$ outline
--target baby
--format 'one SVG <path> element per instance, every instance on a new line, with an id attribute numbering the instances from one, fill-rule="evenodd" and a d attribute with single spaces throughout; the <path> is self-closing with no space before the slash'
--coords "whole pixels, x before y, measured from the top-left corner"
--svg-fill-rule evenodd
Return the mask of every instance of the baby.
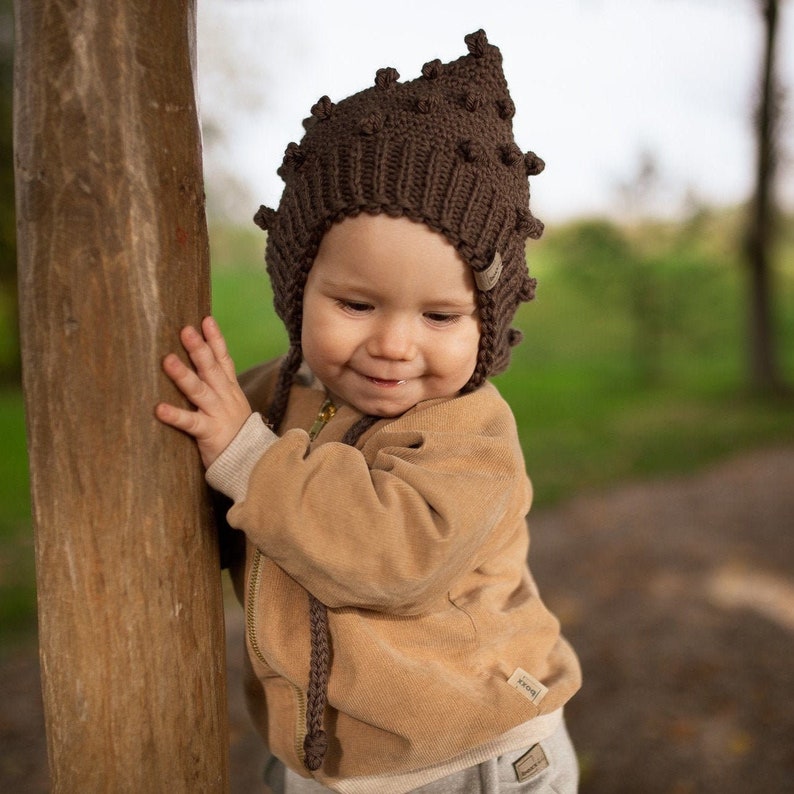
<path id="1" fill-rule="evenodd" d="M 163 368 L 196 410 L 158 404 L 158 419 L 195 437 L 213 489 L 227 497 L 229 533 L 242 541 L 229 566 L 246 618 L 249 711 L 272 756 L 265 775 L 273 792 L 394 793 L 576 791 L 578 765 L 563 721 L 563 707 L 580 685 L 580 665 L 542 602 L 527 565 L 530 488 L 512 413 L 487 377 L 504 370 L 521 335 L 510 327 L 515 310 L 535 292 L 525 264 L 525 240 L 539 237 L 543 226 L 530 213 L 527 177 L 543 170 L 542 160 L 517 148 L 512 131 L 513 106 L 503 74 L 500 53 L 480 30 L 466 37 L 469 54 L 447 64 L 431 60 L 414 81 L 400 83 L 395 69 L 380 69 L 373 86 L 335 104 L 325 96 L 314 106 L 301 143 L 288 145 L 280 173 L 286 185 L 277 211 L 262 206 L 255 219 L 268 233 L 266 259 L 277 311 L 288 331 L 290 347 L 285 356 L 237 378 L 221 332 L 211 317 L 180 335 L 195 370 L 169 354 Z"/>

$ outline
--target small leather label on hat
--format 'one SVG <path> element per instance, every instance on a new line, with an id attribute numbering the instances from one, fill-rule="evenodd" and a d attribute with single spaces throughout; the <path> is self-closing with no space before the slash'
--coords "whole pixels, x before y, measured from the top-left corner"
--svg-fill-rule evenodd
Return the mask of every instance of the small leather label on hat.
<path id="1" fill-rule="evenodd" d="M 500 253 L 497 251 L 490 265 L 482 271 L 474 271 L 474 277 L 476 285 L 480 291 L 486 292 L 492 289 L 498 281 L 503 269 L 503 262 Z"/>
<path id="2" fill-rule="evenodd" d="M 540 744 L 536 744 L 517 760 L 513 764 L 516 775 L 518 781 L 522 783 L 538 774 L 547 768 L 549 765 L 547 758 Z"/>
<path id="3" fill-rule="evenodd" d="M 507 682 L 534 704 L 538 706 L 547 693 L 549 689 L 528 673 L 521 668 L 517 668 Z"/>

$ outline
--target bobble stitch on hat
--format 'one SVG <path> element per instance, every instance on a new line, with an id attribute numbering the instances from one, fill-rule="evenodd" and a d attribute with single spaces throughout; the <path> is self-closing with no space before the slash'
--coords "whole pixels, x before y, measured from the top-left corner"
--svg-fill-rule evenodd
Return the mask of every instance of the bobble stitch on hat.
<path id="1" fill-rule="evenodd" d="M 465 108 L 470 112 L 475 112 L 479 110 L 484 103 L 484 98 L 481 93 L 474 91 L 469 91 L 464 97 L 463 103 Z"/>
<path id="2" fill-rule="evenodd" d="M 442 69 L 442 64 L 440 59 L 434 59 L 424 64 L 422 71 L 422 77 L 428 80 L 435 80 L 440 76 Z"/>
<path id="3" fill-rule="evenodd" d="M 383 90 L 387 90 L 396 85 L 400 75 L 396 69 L 392 67 L 386 67 L 377 70 L 376 74 L 375 83 L 376 88 Z"/>
<path id="4" fill-rule="evenodd" d="M 518 293 L 518 296 L 521 301 L 526 302 L 533 300 L 535 296 L 537 284 L 537 280 L 532 277 L 526 277 L 523 281 Z"/>
<path id="5" fill-rule="evenodd" d="M 484 31 L 481 29 L 473 33 L 467 34 L 464 38 L 464 40 L 470 53 L 476 58 L 480 58 L 485 54 L 488 43 L 487 37 Z"/>
<path id="6" fill-rule="evenodd" d="M 500 149 L 502 162 L 506 165 L 511 167 L 524 160 L 523 152 L 520 149 L 515 143 L 504 144 Z"/>
<path id="7" fill-rule="evenodd" d="M 514 117 L 515 113 L 515 106 L 511 99 L 499 99 L 496 103 L 499 117 L 504 120 L 508 120 Z"/>
<path id="8" fill-rule="evenodd" d="M 528 237 L 535 240 L 539 239 L 542 235 L 544 231 L 545 227 L 544 223 L 539 219 L 534 216 L 531 216 L 531 221 L 532 227 L 528 233 Z"/>
<path id="9" fill-rule="evenodd" d="M 260 205 L 259 209 L 255 214 L 253 219 L 257 226 L 263 230 L 266 231 L 270 229 L 276 217 L 276 211 L 273 209 L 264 205 Z"/>
<path id="10" fill-rule="evenodd" d="M 524 159 L 527 176 L 535 176 L 541 173 L 545 168 L 545 161 L 532 151 L 528 151 L 524 156 Z"/>
<path id="11" fill-rule="evenodd" d="M 440 104 L 440 100 L 438 96 L 432 93 L 431 95 L 417 99 L 416 104 L 416 110 L 420 113 L 425 114 L 429 114 L 437 110 Z"/>
<path id="12" fill-rule="evenodd" d="M 465 162 L 475 163 L 481 160 L 483 156 L 483 152 L 482 149 L 476 141 L 468 140 L 464 140 L 459 143 L 458 150 Z"/>
<path id="13" fill-rule="evenodd" d="M 295 170 L 299 169 L 306 159 L 305 153 L 301 150 L 299 145 L 294 142 L 290 142 L 286 148 L 281 167 L 276 171 L 283 179 L 290 170 Z"/>
<path id="14" fill-rule="evenodd" d="M 330 118 L 334 111 L 335 105 L 326 94 L 324 95 L 311 107 L 311 115 L 319 120 L 324 120 Z"/>
<path id="15" fill-rule="evenodd" d="M 367 117 L 360 122 L 360 130 L 363 135 L 374 135 L 382 129 L 384 125 L 384 119 L 381 113 L 374 111 Z"/>
<path id="16" fill-rule="evenodd" d="M 527 237 L 534 227 L 533 221 L 533 217 L 530 211 L 525 209 L 516 209 L 516 217 L 515 230 L 521 237 Z"/>
<path id="17" fill-rule="evenodd" d="M 542 221 L 537 218 L 528 210 L 521 209 L 516 210 L 516 218 L 515 229 L 518 234 L 523 237 L 528 237 L 532 239 L 539 239 L 542 235 L 545 227 Z"/>

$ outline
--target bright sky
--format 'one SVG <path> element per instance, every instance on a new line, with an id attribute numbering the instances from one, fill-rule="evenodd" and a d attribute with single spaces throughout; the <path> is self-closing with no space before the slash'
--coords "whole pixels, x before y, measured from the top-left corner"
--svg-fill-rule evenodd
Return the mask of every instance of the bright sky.
<path id="1" fill-rule="evenodd" d="M 503 53 L 505 73 L 517 110 L 514 127 L 517 143 L 546 159 L 546 172 L 532 180 L 533 210 L 546 221 L 585 214 L 615 214 L 626 210 L 618 187 L 636 175 L 644 151 L 655 157 L 660 175 L 655 204 L 672 212 L 680 208 L 688 192 L 709 203 L 735 203 L 747 197 L 753 184 L 754 152 L 750 117 L 759 67 L 762 30 L 757 0 L 404 0 L 392 3 L 362 0 L 201 0 L 199 4 L 199 69 L 203 120 L 220 131 L 220 141 L 207 135 L 206 152 L 208 194 L 218 193 L 223 174 L 233 173 L 242 189 L 227 200 L 228 213 L 245 222 L 260 203 L 276 205 L 283 185 L 275 173 L 287 143 L 301 138 L 301 121 L 323 93 L 335 101 L 372 84 L 377 68 L 394 65 L 405 80 L 418 76 L 424 63 L 438 56 L 444 62 L 465 54 L 464 35 L 481 27 Z M 783 140 L 788 149 L 779 184 L 788 206 L 794 206 L 794 14 L 791 0 L 782 0 L 778 53 L 781 73 L 789 93 Z"/>

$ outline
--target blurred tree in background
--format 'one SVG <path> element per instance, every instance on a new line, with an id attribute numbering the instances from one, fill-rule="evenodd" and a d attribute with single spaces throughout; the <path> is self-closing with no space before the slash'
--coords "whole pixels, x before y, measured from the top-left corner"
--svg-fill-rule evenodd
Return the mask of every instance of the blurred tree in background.
<path id="1" fill-rule="evenodd" d="M 756 187 L 751 202 L 745 243 L 749 282 L 748 306 L 749 312 L 748 343 L 751 384 L 758 390 L 766 392 L 781 392 L 784 387 L 780 371 L 775 331 L 773 275 L 772 263 L 779 213 L 775 193 L 775 182 L 780 156 L 780 124 L 783 90 L 777 71 L 776 49 L 778 28 L 779 0 L 756 0 L 764 22 L 764 38 L 757 105 L 755 116 L 756 154 Z"/>
<path id="2" fill-rule="evenodd" d="M 714 212 L 705 208 L 693 208 L 688 218 L 680 221 L 643 220 L 631 225 L 602 218 L 579 220 L 554 230 L 546 243 L 546 253 L 553 262 L 553 269 L 575 293 L 586 295 L 589 303 L 611 321 L 616 344 L 626 362 L 633 386 L 646 390 L 662 386 L 669 380 L 670 370 L 679 367 L 682 354 L 693 357 L 707 355 L 715 348 L 715 336 L 724 332 L 723 324 L 706 322 L 703 318 L 714 317 L 726 296 L 726 286 L 737 263 L 729 252 L 735 221 L 729 211 Z M 724 315 L 735 315 L 735 310 L 725 306 Z M 625 324 L 618 326 L 618 317 L 625 318 Z"/>
<path id="3" fill-rule="evenodd" d="M 13 65 L 13 0 L 0 0 L 0 324 L 0 382 L 18 382 L 20 375 L 16 288 L 16 260 L 12 126 Z"/>

